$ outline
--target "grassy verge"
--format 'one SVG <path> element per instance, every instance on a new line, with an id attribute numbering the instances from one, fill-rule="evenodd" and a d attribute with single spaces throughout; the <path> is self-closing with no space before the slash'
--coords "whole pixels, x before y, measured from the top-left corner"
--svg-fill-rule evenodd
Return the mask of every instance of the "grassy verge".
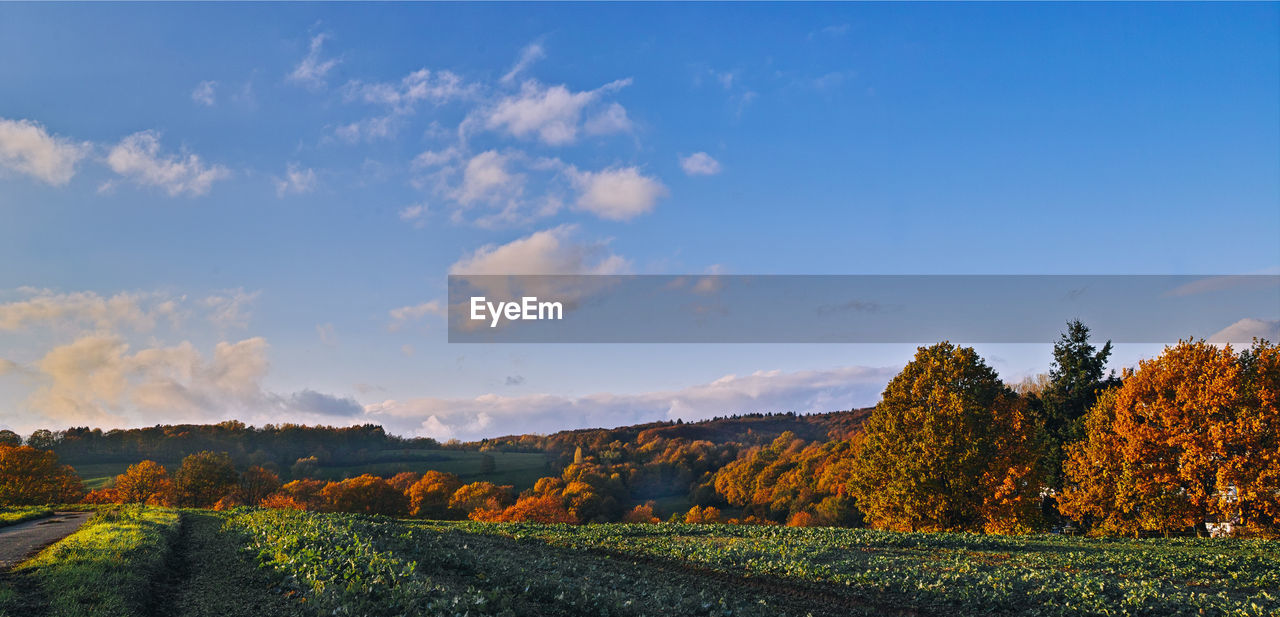
<path id="1" fill-rule="evenodd" d="M 152 583 L 163 573 L 178 531 L 179 515 L 175 510 L 120 507 L 101 511 L 79 531 L 55 544 L 9 574 L 7 591 L 0 591 L 0 617 L 43 615 L 51 617 L 125 617 L 147 614 Z"/>
<path id="2" fill-rule="evenodd" d="M 54 512 L 52 508 L 45 506 L 20 506 L 16 507 L 10 507 L 0 508 L 0 527 L 11 525 L 30 520 L 52 516 Z"/>

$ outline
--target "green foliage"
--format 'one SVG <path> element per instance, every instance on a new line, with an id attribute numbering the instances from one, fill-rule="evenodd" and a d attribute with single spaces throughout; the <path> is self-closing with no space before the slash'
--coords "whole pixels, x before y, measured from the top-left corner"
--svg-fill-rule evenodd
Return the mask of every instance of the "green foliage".
<path id="1" fill-rule="evenodd" d="M 1044 463 L 1050 487 L 1057 490 L 1063 487 L 1062 467 L 1065 460 L 1067 446 L 1082 439 L 1085 431 L 1083 417 L 1094 404 L 1100 391 L 1118 384 L 1118 380 L 1105 374 L 1105 367 L 1111 352 L 1111 344 L 1108 340 L 1101 349 L 1096 349 L 1089 341 L 1089 329 L 1079 319 L 1067 323 L 1067 329 L 1055 344 L 1048 383 L 1041 394 L 1047 444 Z"/>
<path id="2" fill-rule="evenodd" d="M 980 530 L 1007 531 L 1026 524 L 1028 504 L 1032 505 L 1039 488 L 1031 471 L 1038 456 L 1036 437 L 1039 432 L 1031 419 L 1023 415 L 1018 397 L 1001 382 L 996 373 L 971 349 L 943 343 L 919 348 L 914 359 L 887 385 L 881 400 L 866 423 L 865 434 L 853 466 L 850 490 L 871 526 L 906 531 Z"/>
<path id="3" fill-rule="evenodd" d="M 232 493 L 237 487 L 240 478 L 228 453 L 202 452 L 187 456 L 174 476 L 174 491 L 177 505 L 196 507 L 210 507 L 223 497 Z"/>

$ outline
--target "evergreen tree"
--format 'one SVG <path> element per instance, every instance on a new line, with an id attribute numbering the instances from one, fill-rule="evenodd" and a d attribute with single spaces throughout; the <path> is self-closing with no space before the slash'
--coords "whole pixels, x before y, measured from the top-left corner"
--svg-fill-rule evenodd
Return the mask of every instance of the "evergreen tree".
<path id="1" fill-rule="evenodd" d="M 1049 375 L 1049 382 L 1041 395 L 1046 441 L 1045 472 L 1051 489 L 1060 490 L 1063 486 L 1063 464 L 1067 447 L 1085 437 L 1084 416 L 1094 405 L 1101 391 L 1120 382 L 1113 374 L 1105 374 L 1106 364 L 1112 350 L 1109 340 L 1098 350 L 1089 341 L 1089 328 L 1077 319 L 1067 323 L 1067 330 L 1054 345 L 1054 359 Z"/>

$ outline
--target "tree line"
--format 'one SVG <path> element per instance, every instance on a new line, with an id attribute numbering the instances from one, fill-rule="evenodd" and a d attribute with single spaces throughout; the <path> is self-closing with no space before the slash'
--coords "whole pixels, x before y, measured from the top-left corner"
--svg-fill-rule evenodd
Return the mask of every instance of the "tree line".
<path id="1" fill-rule="evenodd" d="M 293 464 L 291 481 L 281 482 L 275 464 L 251 464 L 211 450 L 187 456 L 172 475 L 153 460 L 135 464 L 108 489 L 91 492 L 86 499 L 218 508 L 245 505 L 456 519 L 590 523 L 659 521 L 658 501 L 682 498 L 688 509 L 668 513 L 666 520 L 807 526 L 863 526 L 902 531 L 966 531 L 1016 533 L 1055 529 L 1130 535 L 1208 532 L 1208 525 L 1230 524 L 1236 533 L 1274 534 L 1280 524 L 1280 351 L 1264 340 L 1241 352 L 1199 341 L 1183 341 L 1120 375 L 1105 372 L 1112 346 L 1090 344 L 1088 327 L 1072 321 L 1055 345 L 1049 374 L 1020 384 L 1006 384 L 973 349 L 944 343 L 922 348 L 886 387 L 876 408 L 831 414 L 752 413 L 700 423 L 665 422 L 629 427 L 498 438 L 466 445 L 482 450 L 517 449 L 547 452 L 554 472 L 523 491 L 486 481 L 470 482 L 444 472 L 403 473 L 387 478 L 370 475 L 328 482 L 307 477 L 309 454 Z M 9 441 L 0 447 L 0 503 L 41 503 L 79 497 L 74 471 L 58 464 L 56 453 Z M 385 435 L 368 427 L 355 427 L 359 435 Z"/>

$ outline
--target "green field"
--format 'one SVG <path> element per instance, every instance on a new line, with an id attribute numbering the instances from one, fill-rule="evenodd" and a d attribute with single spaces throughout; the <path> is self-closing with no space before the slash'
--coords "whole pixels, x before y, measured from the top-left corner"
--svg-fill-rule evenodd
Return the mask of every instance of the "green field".
<path id="1" fill-rule="evenodd" d="M 1050 536 L 1007 537 L 966 534 L 907 534 L 851 529 L 662 524 L 570 526 L 400 520 L 354 515 L 242 509 L 223 513 L 145 508 L 118 508 L 102 511 L 91 524 L 0 580 L 0 616 L 38 615 L 191 616 L 351 615 L 375 616 L 672 615 L 845 617 L 851 615 L 1189 615 L 1260 616 L 1280 614 L 1280 542 L 1230 539 L 1108 540 Z"/>
<path id="2" fill-rule="evenodd" d="M 319 467 L 313 478 L 325 480 L 339 480 L 369 473 L 387 478 L 404 471 L 421 472 L 432 470 L 454 473 L 466 482 L 488 481 L 501 485 L 512 485 L 518 490 L 532 487 L 539 478 L 551 474 L 546 465 L 546 456 L 541 453 L 482 452 L 453 450 L 387 450 L 380 453 L 377 461 L 353 465 L 328 465 Z M 96 463 L 72 465 L 90 490 L 107 487 L 135 461 L 129 462 Z M 494 463 L 494 471 L 486 473 L 483 469 L 485 454 L 492 456 Z M 182 464 L 178 461 L 157 461 L 172 473 Z M 287 469 L 282 476 L 286 481 L 293 478 L 287 478 Z"/>

